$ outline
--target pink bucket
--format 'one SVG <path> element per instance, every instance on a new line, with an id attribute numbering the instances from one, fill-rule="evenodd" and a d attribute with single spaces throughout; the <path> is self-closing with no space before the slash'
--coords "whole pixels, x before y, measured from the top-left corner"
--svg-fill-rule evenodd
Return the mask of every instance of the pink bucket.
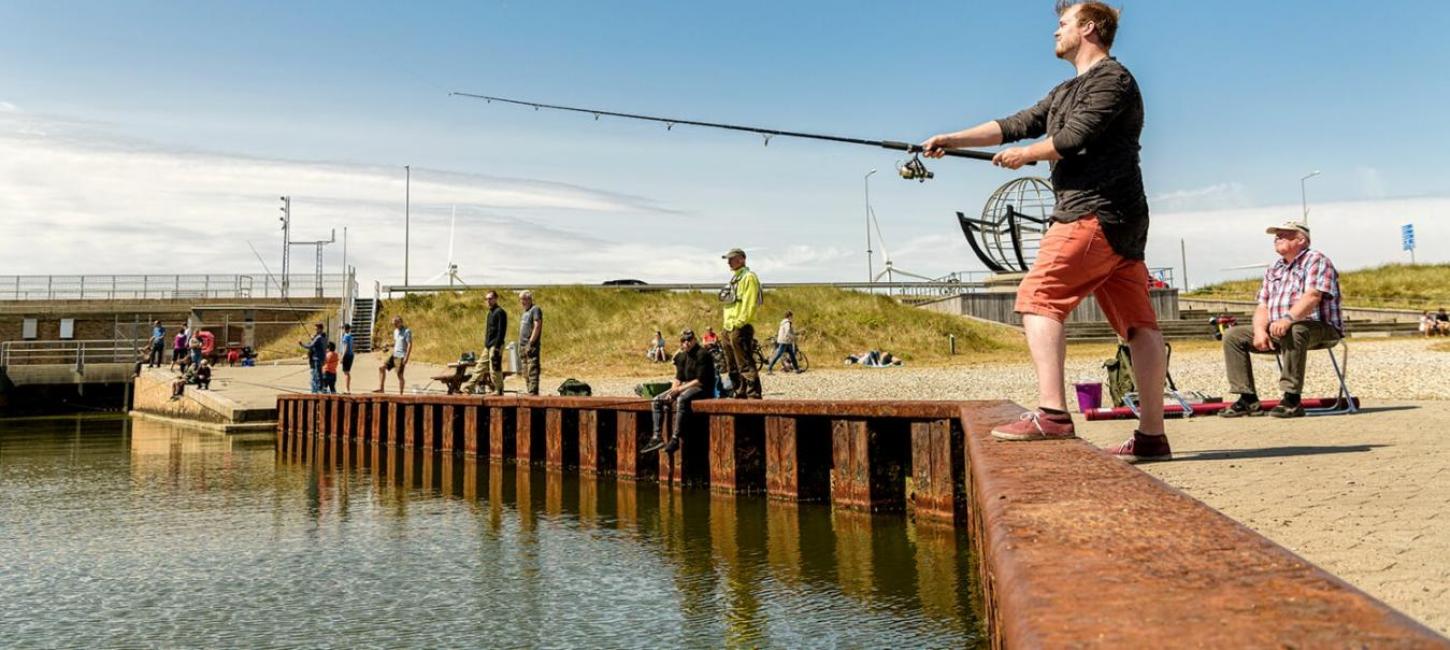
<path id="1" fill-rule="evenodd" d="M 1101 407 L 1102 399 L 1102 385 L 1098 382 L 1084 382 L 1075 384 L 1075 390 L 1080 412 L 1084 413 Z"/>

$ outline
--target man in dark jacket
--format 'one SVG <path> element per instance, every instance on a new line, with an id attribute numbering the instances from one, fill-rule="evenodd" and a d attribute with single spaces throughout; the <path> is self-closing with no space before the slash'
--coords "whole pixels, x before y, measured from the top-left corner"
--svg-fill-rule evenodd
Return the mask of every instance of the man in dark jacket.
<path id="1" fill-rule="evenodd" d="M 505 333 L 507 329 L 507 312 L 498 305 L 498 298 L 495 291 L 490 291 L 485 295 L 489 309 L 486 318 L 484 342 L 485 350 L 484 358 L 464 392 L 474 394 L 479 394 L 490 387 L 493 395 L 502 395 L 504 379 L 502 365 L 502 355 Z"/>
<path id="2" fill-rule="evenodd" d="M 299 342 L 299 346 L 308 350 L 308 361 L 311 372 L 311 393 L 320 393 L 322 389 L 322 378 L 323 366 L 326 360 L 328 339 L 325 330 L 324 324 L 316 322 L 314 336 L 310 342 Z"/>
<path id="3" fill-rule="evenodd" d="M 697 344 L 694 332 L 687 329 L 680 334 L 680 350 L 674 357 L 676 372 L 670 389 L 654 397 L 651 401 L 653 429 L 651 438 L 640 453 L 649 453 L 663 449 L 667 453 L 673 453 L 680 448 L 684 422 L 690 411 L 690 403 L 697 399 L 709 398 L 713 394 L 715 366 L 710 354 Z M 662 427 L 672 408 L 674 415 L 670 438 L 667 443 L 662 440 Z"/>
<path id="4" fill-rule="evenodd" d="M 1139 161 L 1140 139 L 1144 124 L 1144 104 L 1135 78 L 1110 53 L 1118 28 L 1119 11 L 1099 1 L 1075 2 L 1060 0 L 1054 54 L 1075 66 L 1076 76 L 1058 85 L 1040 103 L 1011 116 L 957 132 L 934 136 L 921 145 L 927 157 L 940 158 L 948 148 L 990 146 L 1034 138 L 1044 138 L 1028 146 L 1004 149 L 993 156 L 993 163 L 1012 170 L 1036 161 L 1050 161 L 1055 201 L 1051 227 L 1043 237 L 1033 267 L 1020 283 L 1015 309 L 1020 314 L 1038 381 L 1039 408 L 990 431 L 994 437 L 1011 441 L 1075 438 L 1075 427 L 1066 405 L 1064 377 L 1065 320 L 1086 295 L 1094 295 L 1117 334 L 1130 344 L 1136 385 L 1143 396 L 1138 428 L 1131 439 L 1107 451 L 1128 461 L 1167 460 L 1172 456 L 1163 421 L 1161 396 L 1166 372 L 1165 346 L 1148 293 L 1149 277 L 1143 258 L 1150 218 Z"/>

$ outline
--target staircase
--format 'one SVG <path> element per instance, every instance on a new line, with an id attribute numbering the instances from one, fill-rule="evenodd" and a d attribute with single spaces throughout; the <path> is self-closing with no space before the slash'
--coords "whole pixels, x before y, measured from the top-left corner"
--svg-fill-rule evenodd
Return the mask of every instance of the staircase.
<path id="1" fill-rule="evenodd" d="M 373 349 L 371 343 L 377 307 L 377 301 L 371 298 L 366 299 L 359 299 L 355 302 L 353 318 L 351 323 L 355 350 L 359 353 L 370 353 Z"/>

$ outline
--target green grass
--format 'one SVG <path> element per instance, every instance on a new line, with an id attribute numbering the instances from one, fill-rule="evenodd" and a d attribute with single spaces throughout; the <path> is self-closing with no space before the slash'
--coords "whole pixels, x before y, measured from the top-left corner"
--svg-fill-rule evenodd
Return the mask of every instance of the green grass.
<path id="1" fill-rule="evenodd" d="M 1020 335 L 1011 330 L 903 305 L 887 297 L 825 288 L 794 288 L 769 291 L 755 321 L 759 341 L 773 335 L 785 310 L 793 310 L 801 348 L 810 355 L 814 368 L 838 366 L 846 355 L 873 348 L 891 352 L 912 365 L 941 365 L 950 362 L 971 362 L 1019 355 L 1026 350 Z M 673 350 L 678 332 L 687 327 L 702 335 L 708 325 L 720 330 L 721 307 L 713 294 L 654 291 L 643 292 L 592 287 L 571 287 L 536 291 L 535 298 L 545 315 L 543 340 L 545 365 L 576 374 L 658 375 L 661 366 L 649 362 L 642 356 L 656 330 L 662 331 Z M 391 341 L 391 316 L 400 314 L 414 333 L 415 359 L 437 363 L 456 360 L 463 350 L 481 351 L 485 305 L 483 289 L 465 292 L 410 296 L 385 302 L 377 321 L 379 330 L 375 336 L 380 346 Z M 507 293 L 499 302 L 509 312 L 509 341 L 516 340 L 520 308 L 516 297 Z M 956 335 L 957 357 L 948 355 L 948 334 Z"/>
<path id="2" fill-rule="evenodd" d="M 326 323 L 334 318 L 335 312 L 331 310 L 318 310 L 299 320 L 296 325 L 290 328 L 286 332 L 265 341 L 259 341 L 257 351 L 261 359 L 266 362 L 282 359 L 294 359 L 305 358 L 307 352 L 296 343 L 310 341 L 315 331 L 314 324 L 320 322 Z"/>
<path id="3" fill-rule="evenodd" d="M 1442 306 L 1450 307 L 1450 264 L 1422 264 L 1416 265 L 1392 264 L 1383 266 L 1352 271 L 1341 271 L 1340 280 L 1344 306 L 1354 307 L 1420 310 L 1435 310 Z M 1209 298 L 1251 301 L 1255 300 L 1262 278 L 1232 281 L 1208 286 L 1184 295 L 1188 298 Z"/>

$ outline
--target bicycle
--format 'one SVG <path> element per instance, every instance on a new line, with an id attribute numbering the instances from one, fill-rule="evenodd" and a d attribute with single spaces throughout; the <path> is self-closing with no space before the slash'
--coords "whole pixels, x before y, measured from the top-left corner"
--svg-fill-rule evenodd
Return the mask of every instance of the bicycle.
<path id="1" fill-rule="evenodd" d="M 803 372 L 808 369 L 810 364 L 808 355 L 797 346 L 795 350 L 795 357 L 799 366 L 792 366 L 789 354 L 782 355 L 780 361 L 785 372 Z M 760 342 L 756 340 L 752 352 L 758 368 L 768 368 L 769 360 L 764 353 Z M 765 339 L 773 356 L 776 345 L 775 336 Z"/>

